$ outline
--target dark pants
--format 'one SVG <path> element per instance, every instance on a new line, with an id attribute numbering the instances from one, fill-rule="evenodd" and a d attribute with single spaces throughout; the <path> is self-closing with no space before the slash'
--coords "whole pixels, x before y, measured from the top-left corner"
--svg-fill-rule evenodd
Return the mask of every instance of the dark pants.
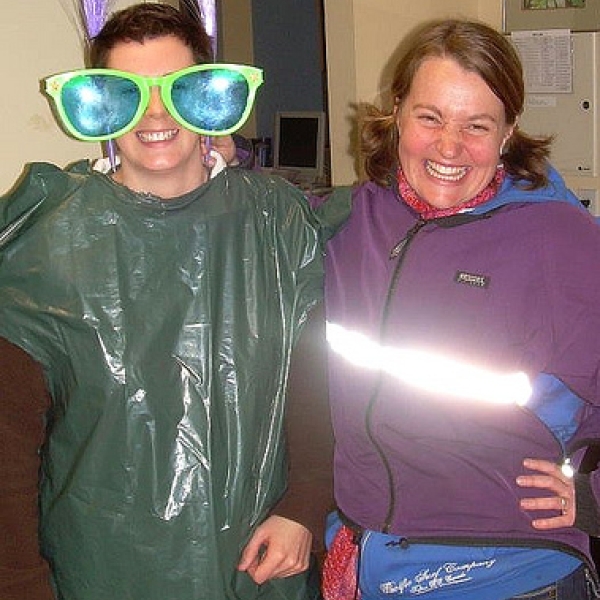
<path id="1" fill-rule="evenodd" d="M 600 597 L 598 594 L 596 586 L 587 568 L 583 565 L 564 578 L 552 584 L 524 594 L 512 597 L 510 600 L 594 600 Z"/>

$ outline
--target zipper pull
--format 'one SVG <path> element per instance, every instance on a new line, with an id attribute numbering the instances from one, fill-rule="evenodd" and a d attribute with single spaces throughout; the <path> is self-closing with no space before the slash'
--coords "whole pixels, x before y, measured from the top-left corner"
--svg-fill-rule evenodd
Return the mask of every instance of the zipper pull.
<path id="1" fill-rule="evenodd" d="M 561 471 L 565 476 L 569 478 L 573 478 L 575 474 L 575 470 L 571 462 L 570 458 L 566 457 L 563 462 L 561 466 Z"/>
<path id="2" fill-rule="evenodd" d="M 386 547 L 399 547 L 402 549 L 408 549 L 410 546 L 409 540 L 405 537 L 400 537 L 396 540 L 392 540 L 386 543 L 385 544 Z"/>
<path id="3" fill-rule="evenodd" d="M 394 246 L 391 251 L 389 257 L 390 260 L 396 259 L 400 254 L 407 241 L 407 238 L 404 238 Z"/>
<path id="4" fill-rule="evenodd" d="M 425 225 L 427 221 L 420 217 L 418 221 L 415 224 L 398 243 L 394 246 L 390 252 L 389 259 L 392 260 L 396 258 L 401 254 L 405 247 L 411 240 L 418 231 Z"/>

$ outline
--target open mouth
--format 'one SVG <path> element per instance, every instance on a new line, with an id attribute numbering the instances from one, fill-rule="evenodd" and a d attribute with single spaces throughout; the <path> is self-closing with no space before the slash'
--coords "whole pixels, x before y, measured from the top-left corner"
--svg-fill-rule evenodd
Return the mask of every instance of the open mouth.
<path id="1" fill-rule="evenodd" d="M 456 166 L 448 166 L 438 163 L 430 161 L 425 161 L 425 168 L 428 174 L 433 177 L 442 181 L 452 182 L 456 182 L 463 178 L 468 172 L 469 168 L 464 166 L 460 167 Z"/>
<path id="2" fill-rule="evenodd" d="M 168 141 L 174 138 L 178 134 L 178 129 L 168 129 L 170 130 L 150 131 L 141 131 L 135 132 L 139 140 L 146 143 L 159 142 Z"/>

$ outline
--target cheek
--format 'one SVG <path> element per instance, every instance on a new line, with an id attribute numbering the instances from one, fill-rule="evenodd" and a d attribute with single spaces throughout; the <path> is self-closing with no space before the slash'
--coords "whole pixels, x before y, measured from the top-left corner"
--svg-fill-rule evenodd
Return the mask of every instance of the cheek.
<path id="1" fill-rule="evenodd" d="M 178 136 L 180 140 L 184 140 L 187 144 L 193 144 L 200 143 L 201 137 L 200 135 L 182 126 L 178 126 L 179 130 Z"/>
<path id="2" fill-rule="evenodd" d="M 425 132 L 416 132 L 415 130 L 407 129 L 403 131 L 399 141 L 398 154 L 401 160 L 405 161 L 412 160 L 422 160 L 430 148 L 433 141 L 433 136 L 429 135 Z"/>
<path id="3" fill-rule="evenodd" d="M 113 140 L 117 148 L 127 147 L 134 143 L 138 141 L 133 130 Z"/>
<path id="4" fill-rule="evenodd" d="M 495 168 L 500 161 L 500 145 L 495 143 L 490 143 L 489 141 L 480 143 L 476 142 L 469 145 L 469 154 L 473 162 L 477 165 L 484 167 L 493 167 Z"/>
<path id="5" fill-rule="evenodd" d="M 200 160 L 209 147 L 203 147 L 201 138 L 199 135 L 188 130 L 184 131 L 180 131 L 180 136 L 182 133 L 186 134 L 180 138 L 179 143 L 182 153 L 192 155 L 192 156 L 197 155 Z"/>

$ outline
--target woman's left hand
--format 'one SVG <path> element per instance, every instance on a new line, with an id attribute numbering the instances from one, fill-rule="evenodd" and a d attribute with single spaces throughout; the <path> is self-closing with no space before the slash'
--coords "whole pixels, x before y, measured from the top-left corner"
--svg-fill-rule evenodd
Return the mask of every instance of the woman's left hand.
<path id="1" fill-rule="evenodd" d="M 279 516 L 273 515 L 265 520 L 256 530 L 244 549 L 238 567 L 239 571 L 246 571 L 255 582 L 259 585 L 272 578 L 283 578 L 298 574 L 308 569 L 310 558 L 312 536 L 308 529 L 299 523 Z"/>
<path id="2" fill-rule="evenodd" d="M 548 490 L 554 494 L 549 496 L 533 498 L 524 498 L 519 502 L 522 509 L 529 510 L 555 510 L 560 514 L 555 517 L 535 519 L 531 522 L 534 528 L 543 530 L 574 526 L 576 512 L 574 479 L 562 471 L 561 466 L 549 461 L 529 458 L 524 460 L 523 464 L 526 469 L 539 473 L 519 476 L 516 481 L 520 487 L 538 488 Z"/>

